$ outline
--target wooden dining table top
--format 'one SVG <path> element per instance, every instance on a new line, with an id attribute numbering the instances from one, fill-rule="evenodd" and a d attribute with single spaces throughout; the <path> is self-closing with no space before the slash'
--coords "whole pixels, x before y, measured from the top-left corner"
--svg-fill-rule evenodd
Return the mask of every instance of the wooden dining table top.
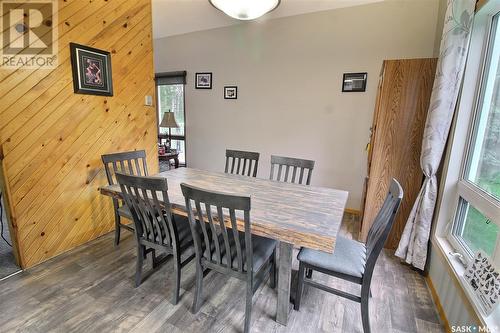
<path id="1" fill-rule="evenodd" d="M 251 201 L 250 217 L 252 234 L 267 237 L 298 246 L 310 248 L 332 253 L 335 246 L 335 241 L 340 228 L 348 195 L 346 191 L 329 188 L 287 183 L 251 177 L 187 168 L 180 168 L 153 175 L 153 177 L 165 177 L 168 181 L 168 194 L 173 213 L 186 215 L 185 201 L 179 184 L 183 183 L 209 190 L 250 197 Z M 102 194 L 121 199 L 121 191 L 119 185 L 107 185 L 99 188 Z M 238 221 L 238 230 L 244 230 L 243 221 Z"/>

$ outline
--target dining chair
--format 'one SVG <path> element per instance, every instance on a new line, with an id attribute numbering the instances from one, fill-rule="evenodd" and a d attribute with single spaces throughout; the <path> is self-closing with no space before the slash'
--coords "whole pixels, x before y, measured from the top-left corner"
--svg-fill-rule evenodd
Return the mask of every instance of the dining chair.
<path id="1" fill-rule="evenodd" d="M 197 313 L 201 305 L 203 280 L 204 272 L 210 270 L 237 278 L 246 282 L 246 300 L 244 332 L 249 332 L 250 326 L 253 295 L 264 280 L 270 275 L 271 287 L 275 289 L 276 281 L 276 260 L 275 255 L 277 241 L 251 234 L 250 212 L 251 204 L 251 197 L 238 196 L 222 193 L 208 191 L 182 183 L 181 188 L 185 199 L 189 222 L 193 236 L 196 258 L 196 275 L 195 296 L 192 309 L 193 313 Z M 237 217 L 243 220 L 243 232 L 239 232 L 237 228 Z M 195 231 L 198 226 L 202 231 L 201 235 Z"/>
<path id="2" fill-rule="evenodd" d="M 403 191 L 399 183 L 393 178 L 388 193 L 383 204 L 376 217 L 369 231 L 366 244 L 339 236 L 336 240 L 336 244 L 333 254 L 304 248 L 298 253 L 299 267 L 297 293 L 294 305 L 294 310 L 299 310 L 304 285 L 308 285 L 360 303 L 361 307 L 362 324 L 364 333 L 370 333 L 369 308 L 370 286 L 375 265 L 392 227 L 403 196 Z M 316 271 L 361 285 L 361 292 L 360 296 L 338 290 L 312 280 L 312 277 L 305 276 L 305 269 Z"/>
<path id="3" fill-rule="evenodd" d="M 234 150 L 226 149 L 225 173 L 237 174 L 240 175 L 256 177 L 257 175 L 258 163 L 260 154 L 257 152 L 253 152 Z"/>
<path id="4" fill-rule="evenodd" d="M 191 232 L 187 218 L 172 214 L 169 200 L 167 179 L 158 177 L 145 177 L 128 175 L 117 172 L 116 177 L 121 189 L 124 200 L 131 213 L 135 228 L 135 236 L 137 247 L 137 259 L 135 281 L 136 288 L 142 283 L 142 275 L 143 261 L 147 254 L 151 253 L 153 265 L 153 270 L 164 259 L 171 255 L 173 256 L 175 283 L 172 300 L 173 305 L 178 304 L 180 289 L 181 269 L 195 257 Z M 156 250 L 164 252 L 165 256 L 161 258 L 156 256 Z M 182 254 L 186 258 L 181 261 Z"/>
<path id="5" fill-rule="evenodd" d="M 271 163 L 270 180 L 274 180 L 293 183 L 303 184 L 303 181 L 305 181 L 305 185 L 310 185 L 311 178 L 313 169 L 316 161 L 287 157 L 271 155 Z M 306 178 L 304 178 L 305 174 L 307 172 Z"/>
<path id="6" fill-rule="evenodd" d="M 144 150 L 140 150 L 136 151 L 132 151 L 107 154 L 101 156 L 104 166 L 109 186 L 117 183 L 115 174 L 119 172 L 127 174 L 143 176 L 147 176 L 148 172 L 146 158 L 146 154 Z M 132 220 L 131 214 L 128 208 L 120 200 L 113 198 L 113 202 L 115 219 L 115 245 L 118 245 L 120 240 L 120 232 L 122 228 L 129 231 L 134 232 L 134 230 L 131 226 L 121 223 L 121 217 L 123 217 Z"/>
<path id="7" fill-rule="evenodd" d="M 304 179 L 305 180 L 305 185 L 310 185 L 312 173 L 315 163 L 315 161 L 311 160 L 302 159 L 272 155 L 271 156 L 271 164 L 270 175 L 269 179 L 279 181 L 293 183 L 303 184 Z M 309 278 L 312 274 L 312 271 L 306 269 L 306 273 Z M 307 173 L 306 178 L 304 178 L 304 173 Z M 298 177 L 297 176 L 297 171 L 299 172 Z M 274 169 L 277 165 L 277 170 Z M 282 172 L 284 167 L 284 174 Z M 291 169 L 291 175 L 289 174 Z"/>

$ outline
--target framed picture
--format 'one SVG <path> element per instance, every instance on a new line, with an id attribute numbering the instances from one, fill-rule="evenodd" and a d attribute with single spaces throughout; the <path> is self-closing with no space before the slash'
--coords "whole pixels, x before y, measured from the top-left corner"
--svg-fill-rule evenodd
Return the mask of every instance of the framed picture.
<path id="1" fill-rule="evenodd" d="M 195 88 L 198 89 L 212 89 L 212 73 L 206 72 L 204 73 L 196 73 L 195 76 Z"/>
<path id="2" fill-rule="evenodd" d="M 75 93 L 96 95 L 113 96 L 111 61 L 111 56 L 109 52 L 74 43 L 70 43 L 70 47 L 72 68 L 74 91 Z"/>
<path id="3" fill-rule="evenodd" d="M 225 86 L 224 89 L 224 99 L 237 99 L 237 86 Z"/>
<path id="4" fill-rule="evenodd" d="M 367 76 L 367 72 L 362 72 L 364 73 L 344 73 L 343 75 L 343 79 L 342 92 L 365 92 L 366 88 Z"/>

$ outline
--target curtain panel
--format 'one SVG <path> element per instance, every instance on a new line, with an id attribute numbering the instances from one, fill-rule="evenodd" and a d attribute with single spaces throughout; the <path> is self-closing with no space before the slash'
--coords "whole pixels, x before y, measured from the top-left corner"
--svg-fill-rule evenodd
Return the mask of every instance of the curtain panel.
<path id="1" fill-rule="evenodd" d="M 413 207 L 404 229 L 399 245 L 396 251 L 396 255 L 415 267 L 422 270 L 426 265 L 428 245 L 438 190 L 438 181 L 436 175 L 444 152 L 462 81 L 467 57 L 476 0 L 448 0 L 437 68 L 423 138 L 420 164 L 425 177 L 422 187 Z"/>

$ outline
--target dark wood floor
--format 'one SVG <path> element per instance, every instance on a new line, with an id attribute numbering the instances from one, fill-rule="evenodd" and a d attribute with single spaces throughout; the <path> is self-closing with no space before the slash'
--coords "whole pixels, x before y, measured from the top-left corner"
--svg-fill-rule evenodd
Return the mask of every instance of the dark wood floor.
<path id="1" fill-rule="evenodd" d="M 244 282 L 212 273 L 205 278 L 204 303 L 199 313 L 194 316 L 189 310 L 193 299 L 194 281 L 194 264 L 189 264 L 182 273 L 181 300 L 177 307 L 170 304 L 173 281 L 171 271 L 173 264 L 169 261 L 137 288 L 132 287 L 135 268 L 135 254 L 134 241 L 131 234 L 126 235 L 119 247 L 113 247 L 113 235 L 109 234 L 86 245 L 0 282 L 0 332 L 49 332 L 241 332 L 244 315 Z M 408 267 L 402 265 L 391 255 L 384 253 L 377 264 L 372 287 L 373 295 L 370 305 L 372 332 L 444 332 L 439 320 L 424 279 Z M 358 304 L 306 286 L 300 312 L 291 311 L 288 327 L 275 323 L 276 307 L 276 292 L 265 285 L 254 295 L 254 309 L 252 315 L 252 332 L 361 332 L 361 318 Z M 358 290 L 357 286 L 350 285 L 315 273 L 315 277 L 352 292 Z M 355 218 L 348 216 L 344 220 L 343 233 L 352 236 L 351 230 L 357 230 L 358 226 Z M 294 270 L 299 266 L 294 261 Z"/>

